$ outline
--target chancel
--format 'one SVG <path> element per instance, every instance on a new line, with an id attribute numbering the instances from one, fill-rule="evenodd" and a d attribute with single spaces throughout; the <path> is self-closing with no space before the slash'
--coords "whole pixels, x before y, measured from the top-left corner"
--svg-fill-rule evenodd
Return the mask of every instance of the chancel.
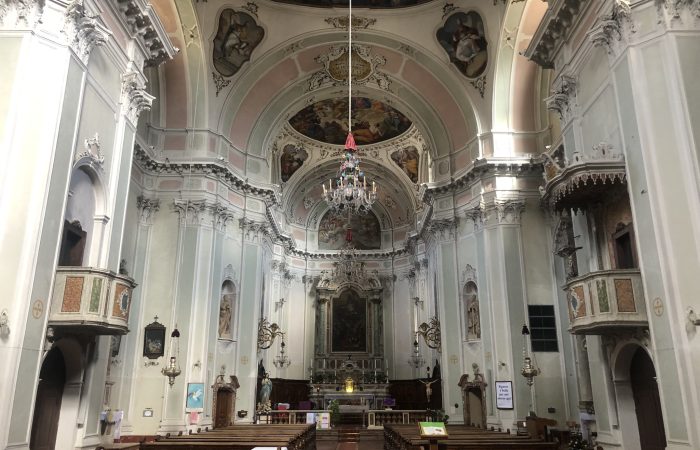
<path id="1" fill-rule="evenodd" d="M 700 0 L 687 0 L 156 0 L 0 0 L 0 286 L 0 449 L 131 449 L 284 447 L 299 450 L 419 450 L 432 444 L 417 423 L 446 422 L 448 438 L 431 438 L 441 449 L 700 449 L 700 106 Z"/>

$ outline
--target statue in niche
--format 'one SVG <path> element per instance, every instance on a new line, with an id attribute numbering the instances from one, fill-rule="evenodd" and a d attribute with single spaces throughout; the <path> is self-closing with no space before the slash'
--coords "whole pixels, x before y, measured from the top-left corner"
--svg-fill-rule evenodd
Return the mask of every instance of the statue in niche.
<path id="1" fill-rule="evenodd" d="M 478 296 L 478 292 L 476 284 L 472 282 L 468 282 L 465 286 L 464 291 L 464 299 L 466 310 L 467 338 L 469 340 L 481 339 L 480 318 Z"/>
<path id="2" fill-rule="evenodd" d="M 231 323 L 232 315 L 230 294 L 226 294 L 222 296 L 219 314 L 219 318 L 218 337 L 221 339 L 232 339 L 231 327 Z"/>

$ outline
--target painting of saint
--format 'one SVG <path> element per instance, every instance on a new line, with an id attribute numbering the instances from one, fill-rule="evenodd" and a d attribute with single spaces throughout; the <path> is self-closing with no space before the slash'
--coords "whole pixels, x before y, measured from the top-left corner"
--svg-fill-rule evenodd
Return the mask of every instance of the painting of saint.
<path id="1" fill-rule="evenodd" d="M 284 148 L 282 152 L 280 163 L 281 178 L 282 182 L 287 182 L 290 178 L 303 164 L 308 157 L 308 153 L 303 148 L 299 148 L 291 144 L 287 144 Z"/>
<path id="2" fill-rule="evenodd" d="M 228 77 L 234 75 L 250 57 L 253 50 L 260 42 L 264 35 L 264 31 L 249 14 L 237 12 L 230 8 L 222 11 L 219 17 L 217 33 L 213 41 L 213 65 L 222 76 Z"/>
<path id="3" fill-rule="evenodd" d="M 338 298 L 333 299 L 332 304 L 332 352 L 367 352 L 367 305 L 366 299 L 360 297 L 351 289 L 347 289 L 341 293 Z"/>
<path id="4" fill-rule="evenodd" d="M 346 242 L 347 226 L 348 216 L 344 213 L 339 213 L 329 210 L 323 217 L 319 223 L 318 240 L 318 245 L 320 250 L 339 250 L 345 247 Z M 357 214 L 351 215 L 350 222 L 352 233 L 352 243 L 355 248 L 359 250 L 381 249 L 381 242 L 380 225 L 378 219 L 371 211 L 366 214 L 362 215 Z"/>
<path id="5" fill-rule="evenodd" d="M 419 156 L 417 148 L 413 146 L 410 146 L 396 151 L 391 154 L 391 159 L 403 170 L 413 183 L 418 183 L 418 172 Z"/>
<path id="6" fill-rule="evenodd" d="M 438 41 L 448 54 L 451 62 L 468 78 L 475 78 L 480 76 L 485 70 L 488 62 L 487 43 L 485 36 L 483 20 L 478 13 L 471 11 L 467 13 L 458 12 L 450 16 L 436 33 Z"/>
<path id="7" fill-rule="evenodd" d="M 410 128 L 412 122 L 400 112 L 380 101 L 363 97 L 352 97 L 352 129 L 357 145 L 366 145 L 381 142 L 398 136 Z M 344 144 L 348 131 L 348 98 L 339 98 L 322 100 L 306 107 L 293 116 L 289 121 L 291 126 L 300 133 L 310 138 L 326 143 L 338 145 Z"/>

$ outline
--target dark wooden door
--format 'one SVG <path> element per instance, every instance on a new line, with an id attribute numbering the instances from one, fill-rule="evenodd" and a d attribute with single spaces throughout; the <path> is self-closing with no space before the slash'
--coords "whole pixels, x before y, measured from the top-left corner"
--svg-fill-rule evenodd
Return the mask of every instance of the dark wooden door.
<path id="1" fill-rule="evenodd" d="M 653 363 L 647 353 L 641 347 L 635 353 L 630 366 L 630 376 L 639 430 L 641 450 L 661 450 L 666 448 L 666 441 L 658 387 Z"/>
<path id="2" fill-rule="evenodd" d="M 216 409 L 216 414 L 214 427 L 217 428 L 229 426 L 232 422 L 233 396 L 233 391 L 221 389 L 217 390 Z"/>
<path id="3" fill-rule="evenodd" d="M 38 387 L 32 426 L 30 445 L 30 450 L 53 450 L 55 446 L 65 379 L 65 365 L 62 354 L 59 349 L 54 349 L 49 352 L 42 365 Z"/>

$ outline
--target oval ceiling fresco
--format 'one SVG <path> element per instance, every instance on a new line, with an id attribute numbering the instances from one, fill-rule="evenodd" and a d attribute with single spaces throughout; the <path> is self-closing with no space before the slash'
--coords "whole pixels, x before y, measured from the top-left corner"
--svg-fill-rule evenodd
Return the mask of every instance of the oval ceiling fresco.
<path id="1" fill-rule="evenodd" d="M 396 137 L 408 130 L 412 124 L 410 120 L 400 112 L 380 101 L 363 97 L 352 97 L 352 129 L 354 137 L 358 145 L 366 145 L 381 142 Z M 322 100 L 306 107 L 293 116 L 289 121 L 290 125 L 298 132 L 312 139 L 331 144 L 341 145 L 345 143 L 348 130 L 347 126 L 348 116 L 348 98 L 336 98 Z"/>

